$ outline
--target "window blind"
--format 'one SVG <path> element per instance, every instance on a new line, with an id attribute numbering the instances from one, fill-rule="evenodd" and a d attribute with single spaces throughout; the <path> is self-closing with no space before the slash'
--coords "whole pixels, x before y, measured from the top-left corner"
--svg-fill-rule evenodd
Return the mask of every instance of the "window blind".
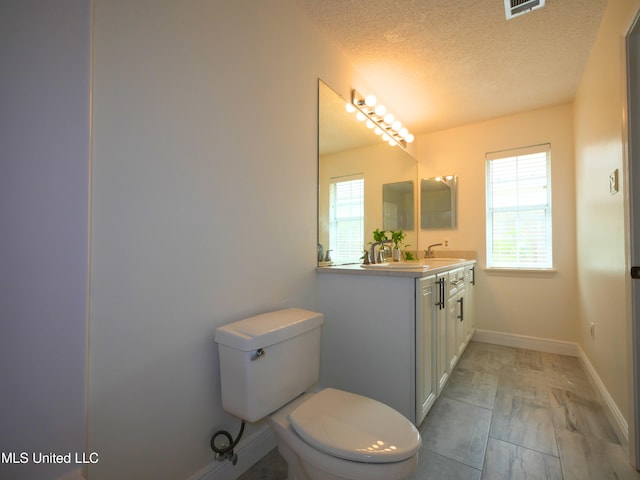
<path id="1" fill-rule="evenodd" d="M 495 268 L 552 269 L 551 213 L 550 162 L 550 144 L 527 148 L 487 154 L 487 266 Z"/>
<path id="2" fill-rule="evenodd" d="M 363 254 L 364 234 L 364 178 L 362 174 L 343 177 L 330 183 L 330 225 L 329 240 L 332 260 L 337 263 L 358 263 Z"/>

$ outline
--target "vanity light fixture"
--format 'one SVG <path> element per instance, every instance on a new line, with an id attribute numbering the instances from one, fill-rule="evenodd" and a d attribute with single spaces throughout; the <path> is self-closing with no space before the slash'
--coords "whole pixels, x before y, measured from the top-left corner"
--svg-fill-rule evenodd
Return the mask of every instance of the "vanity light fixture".
<path id="1" fill-rule="evenodd" d="M 401 122 L 395 118 L 393 114 L 389 112 L 385 106 L 377 103 L 377 98 L 373 95 L 363 96 L 354 89 L 352 92 L 352 104 L 347 104 L 347 111 L 356 113 L 358 120 L 366 122 L 367 127 L 373 129 L 375 133 L 392 146 L 398 145 L 406 149 L 407 144 L 414 141 L 414 135 L 411 134 L 406 127 L 403 127 Z"/>

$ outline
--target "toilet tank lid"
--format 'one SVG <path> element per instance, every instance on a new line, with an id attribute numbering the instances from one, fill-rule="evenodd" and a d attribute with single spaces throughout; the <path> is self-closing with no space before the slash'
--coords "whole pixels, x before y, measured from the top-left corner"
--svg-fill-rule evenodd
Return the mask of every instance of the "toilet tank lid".
<path id="1" fill-rule="evenodd" d="M 324 321 L 324 314 L 298 308 L 291 308 L 262 314 L 225 325 L 216 329 L 215 338 L 216 343 L 224 345 L 244 351 L 250 351 L 265 347 L 299 335 L 321 326 Z"/>

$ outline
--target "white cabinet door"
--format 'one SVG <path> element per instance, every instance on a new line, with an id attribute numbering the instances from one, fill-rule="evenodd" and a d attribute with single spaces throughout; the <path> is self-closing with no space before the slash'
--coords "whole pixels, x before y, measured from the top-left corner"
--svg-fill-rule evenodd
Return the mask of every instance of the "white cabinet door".
<path id="1" fill-rule="evenodd" d="M 463 326 L 460 321 L 460 300 L 463 290 L 464 285 L 463 280 L 463 268 L 451 270 L 448 274 L 448 284 L 446 306 L 446 320 L 447 342 L 446 344 L 448 372 L 450 376 L 458 360 L 463 349 L 460 348 Z"/>
<path id="2" fill-rule="evenodd" d="M 424 278 L 417 279 L 416 290 L 416 419 L 417 426 L 421 423 L 436 400 L 437 392 L 436 363 L 436 322 L 437 308 L 435 299 L 438 294 L 435 275 Z"/>
<path id="3" fill-rule="evenodd" d="M 464 310 L 465 344 L 470 341 L 475 331 L 475 297 L 474 299 L 475 291 L 475 265 L 471 265 L 466 267 L 465 268 L 465 291 Z"/>
<path id="4" fill-rule="evenodd" d="M 458 304 L 457 301 L 457 289 L 455 294 L 449 295 L 447 299 L 446 316 L 446 337 L 447 335 L 446 352 L 447 366 L 448 374 L 450 375 L 457 362 L 458 356 L 458 346 L 456 337 Z"/>
<path id="5" fill-rule="evenodd" d="M 437 275 L 435 293 L 436 297 L 435 302 L 436 308 L 435 312 L 436 336 L 436 367 L 437 393 L 438 397 L 443 390 L 449 377 L 449 364 L 447 350 L 447 327 L 448 323 L 447 306 L 448 274 Z"/>
<path id="6" fill-rule="evenodd" d="M 467 306 L 466 297 L 466 291 L 463 284 L 459 289 L 456 298 L 456 306 L 457 312 L 455 316 L 456 330 L 457 357 L 456 362 L 459 360 L 466 346 L 465 320 Z"/>

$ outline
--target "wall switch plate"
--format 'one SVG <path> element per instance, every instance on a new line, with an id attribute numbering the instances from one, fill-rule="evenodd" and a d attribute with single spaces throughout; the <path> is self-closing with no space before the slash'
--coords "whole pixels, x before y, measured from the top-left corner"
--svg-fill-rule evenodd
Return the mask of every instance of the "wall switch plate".
<path id="1" fill-rule="evenodd" d="M 617 193 L 618 193 L 619 189 L 618 169 L 615 169 L 613 173 L 610 174 L 609 179 L 609 183 L 610 193 L 613 195 Z"/>

